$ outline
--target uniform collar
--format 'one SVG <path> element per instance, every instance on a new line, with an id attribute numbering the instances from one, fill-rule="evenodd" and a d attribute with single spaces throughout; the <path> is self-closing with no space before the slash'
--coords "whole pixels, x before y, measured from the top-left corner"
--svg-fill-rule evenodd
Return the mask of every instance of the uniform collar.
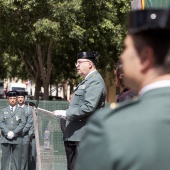
<path id="1" fill-rule="evenodd" d="M 87 79 L 87 77 L 90 77 L 88 76 L 95 72 L 98 71 L 96 69 L 92 71 L 84 78 Z"/>
<path id="2" fill-rule="evenodd" d="M 170 87 L 170 80 L 163 80 L 159 81 L 152 83 L 148 85 L 147 85 L 141 89 L 140 94 L 141 96 L 145 93 L 149 91 L 154 89 L 166 87 Z"/>

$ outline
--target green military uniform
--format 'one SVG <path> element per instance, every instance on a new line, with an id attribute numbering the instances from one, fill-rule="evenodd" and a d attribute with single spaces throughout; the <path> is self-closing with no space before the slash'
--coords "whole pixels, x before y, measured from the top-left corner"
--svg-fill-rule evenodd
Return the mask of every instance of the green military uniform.
<path id="1" fill-rule="evenodd" d="M 92 73 L 78 85 L 73 94 L 72 97 L 69 107 L 66 112 L 67 116 L 66 127 L 64 133 L 64 142 L 66 153 L 68 170 L 73 170 L 74 168 L 74 164 L 77 153 L 78 146 L 78 142 L 81 141 L 87 122 L 89 118 L 94 112 L 94 111 L 103 107 L 104 107 L 105 103 L 106 90 L 104 82 L 98 71 L 96 71 Z"/>
<path id="2" fill-rule="evenodd" d="M 165 88 L 160 88 L 148 91 L 142 96 L 139 100 L 128 103 L 126 103 L 115 109 L 112 109 L 112 104 L 108 107 L 97 113 L 93 117 L 90 122 L 88 128 L 80 146 L 80 154 L 77 161 L 77 165 L 75 170 L 161 170 L 165 169 L 168 170 L 170 166 L 170 149 L 169 145 L 170 141 L 170 101 L 170 87 Z"/>
<path id="3" fill-rule="evenodd" d="M 29 147 L 30 139 L 29 132 L 30 130 L 33 126 L 33 116 L 32 109 L 31 107 L 24 104 L 22 107 L 25 111 L 26 120 L 26 124 L 23 129 L 22 131 L 23 133 L 22 151 L 22 157 L 21 170 L 28 170 L 29 156 L 30 152 L 29 154 Z"/>
<path id="4" fill-rule="evenodd" d="M 9 170 L 10 159 L 10 155 L 11 155 L 12 161 L 12 165 L 11 169 L 14 170 L 20 170 L 21 158 L 21 153 L 22 135 L 22 129 L 24 128 L 26 121 L 25 114 L 23 109 L 16 106 L 16 107 L 13 113 L 11 111 L 9 106 L 5 108 L 3 108 L 0 112 L 0 121 L 1 133 L 2 133 L 1 137 L 2 153 L 1 166 L 1 170 Z M 15 136 L 14 138 L 10 139 L 9 139 L 6 137 L 9 131 L 13 131 Z"/>
<path id="5" fill-rule="evenodd" d="M 64 134 L 64 140 L 67 141 L 81 141 L 82 137 L 84 133 L 85 126 L 89 118 L 94 112 L 96 110 L 100 108 L 104 107 L 105 103 L 106 91 L 105 83 L 104 83 L 103 79 L 97 70 L 96 71 L 92 73 L 78 85 L 73 94 L 69 107 L 66 112 L 67 117 L 66 128 Z"/>

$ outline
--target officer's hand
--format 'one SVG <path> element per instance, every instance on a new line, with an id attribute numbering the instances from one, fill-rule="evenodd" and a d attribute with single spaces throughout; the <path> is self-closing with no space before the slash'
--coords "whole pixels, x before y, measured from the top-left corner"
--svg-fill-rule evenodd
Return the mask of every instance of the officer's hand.
<path id="1" fill-rule="evenodd" d="M 14 137 L 14 133 L 11 131 L 9 131 L 7 135 L 8 140 L 9 139 L 12 139 Z"/>
<path id="2" fill-rule="evenodd" d="M 53 115 L 57 116 L 62 117 L 60 116 L 66 117 L 66 111 L 64 110 L 56 110 L 52 112 L 55 114 Z"/>

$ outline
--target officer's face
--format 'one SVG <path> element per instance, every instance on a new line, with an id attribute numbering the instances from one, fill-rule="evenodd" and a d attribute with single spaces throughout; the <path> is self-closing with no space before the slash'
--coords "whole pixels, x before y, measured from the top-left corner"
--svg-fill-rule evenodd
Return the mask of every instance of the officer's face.
<path id="1" fill-rule="evenodd" d="M 25 97 L 23 96 L 18 96 L 18 103 L 19 105 L 23 105 L 25 101 Z"/>
<path id="2" fill-rule="evenodd" d="M 134 43 L 132 37 L 129 35 L 128 34 L 124 41 L 124 45 L 125 47 L 123 53 L 121 55 L 121 59 L 123 64 L 124 80 L 125 85 L 130 88 L 138 90 L 139 89 L 140 79 L 141 78 L 140 73 L 140 68 L 141 64 L 140 59 L 136 50 L 134 46 Z"/>
<path id="3" fill-rule="evenodd" d="M 123 84 L 120 82 L 123 81 L 124 77 L 124 75 L 122 74 L 118 74 L 116 70 L 114 72 L 115 76 L 115 80 L 116 86 L 121 87 L 123 87 Z"/>
<path id="4" fill-rule="evenodd" d="M 8 101 L 11 106 L 12 106 L 16 105 L 17 99 L 17 97 L 8 97 Z"/>
<path id="5" fill-rule="evenodd" d="M 90 60 L 84 59 L 78 59 L 76 64 L 77 72 L 80 76 L 84 77 L 89 74 L 90 70 L 90 69 L 92 66 L 92 62 Z"/>

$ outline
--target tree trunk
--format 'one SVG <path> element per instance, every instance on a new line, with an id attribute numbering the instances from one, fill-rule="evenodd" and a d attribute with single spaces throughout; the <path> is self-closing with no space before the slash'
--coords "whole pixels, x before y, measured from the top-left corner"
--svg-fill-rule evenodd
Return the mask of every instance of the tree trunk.
<path id="1" fill-rule="evenodd" d="M 66 82 L 63 86 L 63 95 L 64 99 L 67 99 L 67 92 L 68 86 Z"/>
<path id="2" fill-rule="evenodd" d="M 52 46 L 53 42 L 54 41 L 50 40 L 49 44 L 45 46 L 44 44 L 44 46 L 38 43 L 37 44 L 37 51 L 38 59 L 40 70 L 41 77 L 43 82 L 44 92 L 44 97 L 43 95 L 44 100 L 48 100 L 49 98 L 49 94 L 48 92 L 50 81 L 52 69 L 51 59 L 52 57 Z"/>
<path id="3" fill-rule="evenodd" d="M 49 83 L 48 85 L 45 81 L 45 83 L 43 83 L 44 91 L 43 99 L 46 100 L 50 99 L 49 98 L 49 93 L 48 89 L 49 87 Z"/>
<path id="4" fill-rule="evenodd" d="M 32 56 L 32 58 L 34 65 L 31 63 L 30 62 L 30 58 L 23 52 L 19 49 L 18 50 L 19 54 L 22 60 L 23 61 L 26 68 L 26 70 L 30 75 L 32 77 L 32 81 L 33 79 L 35 83 L 35 87 L 34 100 L 39 100 L 39 93 L 41 89 L 41 79 L 39 65 L 37 59 L 37 55 Z"/>
<path id="5" fill-rule="evenodd" d="M 58 97 L 58 85 L 56 85 L 56 97 Z"/>
<path id="6" fill-rule="evenodd" d="M 38 75 L 35 80 L 35 87 L 34 100 L 39 100 L 39 95 L 41 88 L 41 83 Z"/>
<path id="7" fill-rule="evenodd" d="M 50 81 L 52 69 L 52 65 L 51 61 L 52 55 L 52 48 L 53 42 L 51 39 L 48 44 L 42 45 L 41 44 L 37 42 L 36 45 L 36 52 L 34 56 L 32 56 L 32 57 L 34 63 L 34 67 L 30 62 L 30 57 L 27 61 L 24 56 L 27 55 L 19 49 L 18 50 L 19 53 L 25 65 L 27 70 L 35 82 L 35 90 L 34 99 L 37 100 L 39 99 L 39 94 L 41 86 L 42 84 L 44 88 L 44 93 L 43 98 L 44 100 L 48 100 L 49 98 L 48 88 L 49 88 Z"/>

